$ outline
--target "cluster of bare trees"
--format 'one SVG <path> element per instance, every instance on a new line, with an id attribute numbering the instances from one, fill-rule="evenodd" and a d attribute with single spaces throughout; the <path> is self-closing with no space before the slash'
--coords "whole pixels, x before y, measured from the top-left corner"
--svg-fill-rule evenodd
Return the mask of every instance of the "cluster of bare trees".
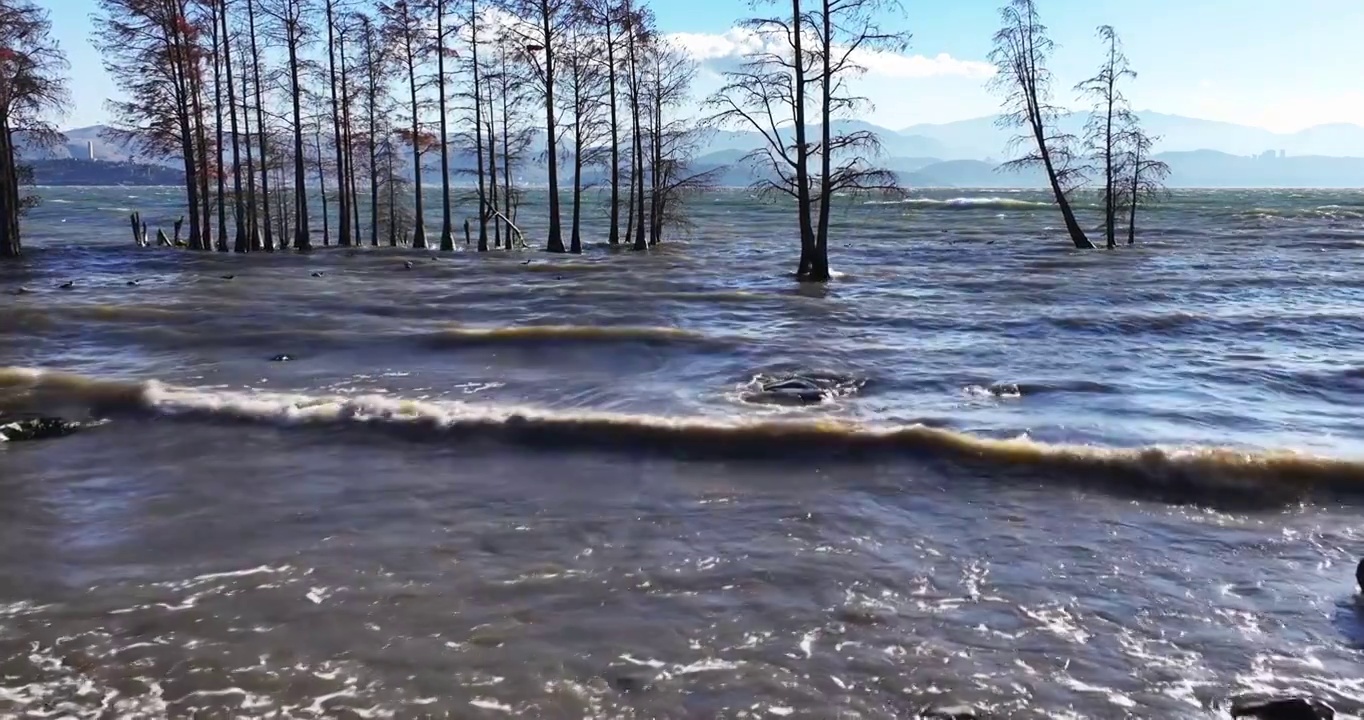
<path id="1" fill-rule="evenodd" d="M 67 107 L 68 98 L 64 72 L 68 64 L 51 34 L 51 23 L 48 13 L 30 0 L 0 0 L 0 257 L 17 257 L 21 251 L 19 216 L 37 200 L 21 193 L 21 186 L 27 183 L 29 172 L 17 156 L 17 145 L 20 137 L 26 145 L 37 146 L 56 143 L 61 137 L 51 121 Z"/>
<path id="2" fill-rule="evenodd" d="M 701 136 L 697 124 L 678 121 L 696 65 L 656 31 L 651 12 L 637 0 L 172 0 L 99 0 L 95 41 L 124 98 L 110 103 L 117 138 L 151 157 L 176 157 L 183 163 L 189 223 L 186 245 L 192 249 L 246 252 L 312 248 L 320 229 L 321 243 L 428 246 L 424 187 L 435 172 L 440 192 L 439 249 L 454 250 L 458 207 L 464 207 L 464 242 L 481 250 L 525 244 L 516 218 L 524 192 L 517 181 L 529 163 L 539 160 L 548 166 L 547 250 L 581 252 L 584 197 L 599 174 L 608 188 L 609 242 L 646 249 L 682 218 L 676 207 L 689 193 L 710 185 L 712 176 L 687 168 Z"/>
<path id="3" fill-rule="evenodd" d="M 1154 140 L 1144 130 L 1123 93 L 1122 83 L 1135 77 L 1114 27 L 1104 25 L 1097 30 L 1106 50 L 1099 73 L 1076 86 L 1076 91 L 1093 103 L 1082 139 L 1059 131 L 1056 120 L 1069 112 L 1053 103 L 1052 75 L 1046 65 L 1054 48 L 1033 0 L 1012 0 L 1001 10 L 1002 28 L 996 33 L 991 58 L 998 70 L 991 84 L 1004 96 L 1003 124 L 1021 129 L 1014 145 L 1029 148 L 1027 153 L 1005 165 L 1009 168 L 1041 168 L 1045 173 L 1075 248 L 1091 249 L 1095 247 L 1078 220 L 1071 203 L 1074 192 L 1096 183 L 1104 214 L 1103 231 L 1108 249 L 1116 246 L 1119 217 L 1126 215 L 1128 244 L 1135 243 L 1138 208 L 1161 195 L 1169 166 L 1151 157 Z"/>
<path id="4" fill-rule="evenodd" d="M 840 131 L 834 123 L 866 108 L 870 101 L 853 93 L 850 82 L 866 72 L 859 60 L 868 53 L 902 51 L 910 39 L 907 33 L 886 29 L 882 23 L 904 13 L 899 0 L 770 0 L 757 6 L 776 5 L 774 14 L 746 19 L 740 25 L 753 34 L 758 44 L 739 68 L 726 74 L 728 82 L 709 100 L 719 123 L 756 131 L 765 141 L 746 158 L 765 173 L 754 186 L 762 192 L 787 197 L 795 203 L 801 250 L 796 278 L 821 283 L 830 279 L 828 251 L 831 211 L 835 198 L 870 193 L 901 193 L 895 174 L 874 164 L 882 149 L 877 135 L 864 129 Z"/>

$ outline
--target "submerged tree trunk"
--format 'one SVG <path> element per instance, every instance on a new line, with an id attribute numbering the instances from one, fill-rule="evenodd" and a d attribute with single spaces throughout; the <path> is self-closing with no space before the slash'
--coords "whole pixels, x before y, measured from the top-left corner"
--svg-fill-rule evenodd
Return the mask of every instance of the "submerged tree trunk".
<path id="1" fill-rule="evenodd" d="M 412 248 L 427 249 L 427 243 L 424 222 L 422 183 L 421 142 L 419 114 L 418 87 L 416 77 L 416 64 L 415 49 L 411 47 L 412 38 L 408 36 L 407 63 L 409 79 L 411 118 L 411 137 L 414 168 L 414 227 L 412 241 Z"/>
<path id="2" fill-rule="evenodd" d="M 21 254 L 21 243 L 18 219 L 19 211 L 17 160 L 12 141 L 12 135 L 7 117 L 0 116 L 0 258 L 18 258 Z"/>
<path id="3" fill-rule="evenodd" d="M 321 133 L 320 128 L 315 134 L 315 151 L 317 155 L 317 169 L 319 181 L 319 194 L 322 212 L 321 216 L 323 227 L 323 247 L 330 246 L 330 227 L 328 213 L 328 203 L 325 178 L 326 177 L 324 159 L 322 148 Z"/>
<path id="4" fill-rule="evenodd" d="M 232 148 L 234 200 L 234 232 L 233 251 L 239 253 L 248 252 L 248 231 L 244 208 L 245 199 L 243 192 L 240 135 L 235 83 L 232 62 L 232 47 L 230 41 L 230 27 L 227 15 L 227 4 L 224 0 L 220 5 L 219 17 L 222 36 L 224 65 L 228 95 L 228 109 Z"/>
<path id="5" fill-rule="evenodd" d="M 336 168 L 338 183 L 338 244 L 344 246 L 351 245 L 350 215 L 346 169 L 348 160 L 343 134 L 339 95 L 336 56 L 336 35 L 335 0 L 327 0 L 325 5 L 326 21 L 328 29 L 328 54 L 331 109 L 332 113 Z M 324 206 L 324 245 L 325 243 L 325 223 L 326 211 Z M 325 190 L 322 196 L 325 202 Z"/>
<path id="6" fill-rule="evenodd" d="M 806 99 L 806 81 L 803 45 L 804 20 L 800 0 L 792 0 L 792 27 L 796 29 L 791 35 L 793 46 L 794 81 L 793 86 L 794 128 L 796 147 L 797 208 L 799 220 L 799 230 L 802 248 L 796 278 L 818 281 L 827 280 L 827 257 L 824 261 L 825 268 L 824 277 L 817 275 L 818 250 L 811 220 L 812 202 L 810 193 L 809 156 L 805 111 Z"/>
<path id="7" fill-rule="evenodd" d="M 218 223 L 216 249 L 220 252 L 228 252 L 226 197 L 226 174 L 222 167 L 222 157 L 224 145 L 223 100 L 223 88 L 222 67 L 224 57 L 227 53 L 225 35 L 219 36 L 221 25 L 218 20 L 224 9 L 218 6 L 224 3 L 216 3 L 211 10 L 213 54 L 213 72 L 216 144 L 215 149 L 219 161 L 213 164 L 216 169 L 216 190 Z"/>
<path id="8" fill-rule="evenodd" d="M 256 129 L 259 139 L 257 145 L 259 151 L 261 168 L 260 203 L 262 215 L 260 222 L 263 232 L 263 246 L 266 252 L 274 252 L 276 248 L 272 218 L 272 207 L 270 202 L 268 134 L 264 113 L 264 89 L 260 69 L 262 58 L 257 40 L 257 29 L 255 17 L 255 0 L 247 0 L 248 22 L 252 59 L 252 68 L 255 96 Z"/>
<path id="9" fill-rule="evenodd" d="M 245 174 L 247 189 L 246 209 L 247 217 L 246 233 L 249 250 L 253 252 L 262 250 L 262 235 L 259 223 L 259 211 L 257 203 L 255 164 L 253 154 L 253 136 L 250 120 L 251 114 L 246 106 L 245 102 L 249 95 L 247 88 L 246 73 L 243 73 L 242 82 L 243 101 L 242 116 L 246 163 Z"/>
<path id="10" fill-rule="evenodd" d="M 609 8 L 604 14 L 605 21 L 604 25 L 607 57 L 607 68 L 610 138 L 610 166 L 609 170 L 610 196 L 608 243 L 612 246 L 619 246 L 620 196 L 620 170 L 619 127 L 617 89 L 617 72 L 615 56 L 615 39 L 612 34 L 613 26 Z"/>
<path id="11" fill-rule="evenodd" d="M 440 251 L 454 251 L 454 234 L 451 200 L 447 97 L 446 89 L 444 20 L 446 0 L 434 0 L 434 5 L 436 24 L 436 39 L 439 133 L 439 142 L 441 157 L 442 223 Z"/>
<path id="12" fill-rule="evenodd" d="M 557 125 L 554 112 L 555 60 L 555 33 L 551 17 L 549 0 L 541 0 L 541 21 L 544 43 L 544 90 L 549 192 L 549 224 L 546 248 L 547 252 L 564 253 L 565 249 L 562 239 L 557 150 Z"/>
<path id="13" fill-rule="evenodd" d="M 477 166 L 477 189 L 479 226 L 477 250 L 484 253 L 488 250 L 488 216 L 485 174 L 483 110 L 482 95 L 482 80 L 479 56 L 479 20 L 477 3 L 471 0 L 469 6 L 468 28 L 469 32 L 472 70 L 475 143 Z"/>
<path id="14" fill-rule="evenodd" d="M 294 172 L 295 216 L 294 249 L 301 251 L 312 250 L 309 225 L 309 212 L 307 203 L 306 178 L 301 103 L 302 92 L 300 64 L 301 60 L 298 54 L 298 42 L 295 34 L 289 42 L 288 57 L 293 95 L 292 102 L 294 129 L 294 149 L 295 153 Z M 291 29 L 290 33 L 298 33 L 298 29 Z"/>

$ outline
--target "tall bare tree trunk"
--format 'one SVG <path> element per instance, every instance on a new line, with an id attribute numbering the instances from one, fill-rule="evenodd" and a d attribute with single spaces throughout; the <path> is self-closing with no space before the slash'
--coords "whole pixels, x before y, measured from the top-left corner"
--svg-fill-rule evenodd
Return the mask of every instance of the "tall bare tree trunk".
<path id="1" fill-rule="evenodd" d="M 610 198 L 608 242 L 611 246 L 619 246 L 620 203 L 620 164 L 617 86 L 617 69 L 615 55 L 615 47 L 616 39 L 613 34 L 614 25 L 609 6 L 604 13 L 604 26 L 608 66 L 608 98 L 610 118 L 609 122 L 611 135 L 609 179 L 610 185 Z"/>
<path id="2" fill-rule="evenodd" d="M 301 85 L 301 73 L 298 40 L 301 29 L 289 27 L 288 58 L 291 83 L 293 94 L 292 101 L 294 132 L 294 149 L 295 153 L 294 172 L 295 216 L 294 249 L 301 251 L 312 250 L 310 234 L 306 186 L 306 173 L 303 136 L 301 101 L 303 91 Z"/>
<path id="3" fill-rule="evenodd" d="M 437 84 L 438 88 L 440 145 L 441 158 L 442 220 L 442 227 L 440 239 L 440 251 L 454 251 L 454 234 L 451 200 L 449 156 L 447 97 L 446 88 L 444 18 L 446 0 L 434 0 L 433 5 L 435 11 L 436 23 Z"/>
<path id="4" fill-rule="evenodd" d="M 222 38 L 224 65 L 228 95 L 228 110 L 230 125 L 232 153 L 234 198 L 234 235 L 233 250 L 238 253 L 247 252 L 249 248 L 246 222 L 243 204 L 246 200 L 243 191 L 240 138 L 236 92 L 232 61 L 233 57 L 229 22 L 227 0 L 219 0 L 220 8 L 219 16 Z"/>
<path id="5" fill-rule="evenodd" d="M 796 277 L 803 279 L 819 279 L 809 277 L 813 271 L 817 254 L 816 239 L 811 220 L 812 202 L 810 193 L 809 156 L 805 111 L 806 99 L 806 79 L 803 31 L 805 26 L 800 0 L 792 0 L 792 25 L 791 40 L 793 48 L 794 86 L 794 129 L 796 144 L 796 159 L 797 205 L 802 250 Z"/>
<path id="6" fill-rule="evenodd" d="M 351 242 L 349 202 L 346 179 L 346 168 L 348 160 L 343 140 L 342 119 L 339 106 L 336 54 L 336 33 L 335 0 L 326 0 L 325 7 L 326 22 L 328 30 L 328 53 L 330 96 L 333 125 L 333 137 L 336 156 L 335 160 L 338 182 L 338 245 L 349 246 Z"/>
<path id="7" fill-rule="evenodd" d="M 478 7 L 475 0 L 470 0 L 469 5 L 470 11 L 468 22 L 472 60 L 473 102 L 476 157 L 477 161 L 477 186 L 479 227 L 477 249 L 480 253 L 488 251 L 488 210 L 485 173 L 482 77 L 479 56 L 480 45 Z"/>
<path id="8" fill-rule="evenodd" d="M 555 60 L 555 42 L 556 30 L 553 26 L 549 0 L 540 0 L 541 14 L 541 29 L 543 33 L 545 58 L 543 70 L 544 78 L 547 155 L 549 191 L 549 224 L 546 248 L 547 252 L 562 253 L 566 251 L 562 240 L 557 151 L 557 125 L 554 112 Z"/>
<path id="9" fill-rule="evenodd" d="M 257 146 L 260 152 L 261 172 L 261 198 L 263 238 L 263 247 L 268 252 L 275 252 L 276 246 L 272 221 L 272 208 L 270 202 L 269 177 L 269 152 L 267 143 L 268 129 L 265 123 L 264 112 L 264 86 L 262 82 L 260 68 L 262 59 L 257 40 L 257 28 L 255 18 L 255 0 L 246 0 L 247 4 L 249 33 L 251 46 L 253 78 L 255 94 L 256 128 L 259 138 Z"/>
<path id="10" fill-rule="evenodd" d="M 216 150 L 219 161 L 215 163 L 218 223 L 216 249 L 220 252 L 228 252 L 225 176 L 221 160 L 224 147 L 223 96 L 222 68 L 224 57 L 227 53 L 225 34 L 220 36 L 221 25 L 218 19 L 226 12 L 222 2 L 214 2 L 211 8 L 213 55 L 213 68 Z"/>

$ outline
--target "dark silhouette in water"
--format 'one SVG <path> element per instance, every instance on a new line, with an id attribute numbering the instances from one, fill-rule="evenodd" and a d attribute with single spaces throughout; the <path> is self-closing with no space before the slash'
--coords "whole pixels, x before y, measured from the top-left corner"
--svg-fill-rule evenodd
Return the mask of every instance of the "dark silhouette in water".
<path id="1" fill-rule="evenodd" d="M 1355 576 L 1361 594 L 1364 594 L 1364 559 L 1362 559 L 1357 566 Z"/>
<path id="2" fill-rule="evenodd" d="M 926 720 L 975 720 L 979 716 L 973 708 L 963 705 L 952 705 L 927 708 L 920 713 L 919 717 Z"/>
<path id="3" fill-rule="evenodd" d="M 80 425 L 58 418 L 40 417 L 7 422 L 0 424 L 0 442 L 10 442 L 40 440 L 60 437 L 74 433 Z"/>
<path id="4" fill-rule="evenodd" d="M 1333 720 L 1335 716 L 1334 708 L 1318 700 L 1306 698 L 1297 697 L 1265 700 L 1235 701 L 1231 709 L 1231 717 L 1236 718 L 1255 718 L 1259 720 Z"/>

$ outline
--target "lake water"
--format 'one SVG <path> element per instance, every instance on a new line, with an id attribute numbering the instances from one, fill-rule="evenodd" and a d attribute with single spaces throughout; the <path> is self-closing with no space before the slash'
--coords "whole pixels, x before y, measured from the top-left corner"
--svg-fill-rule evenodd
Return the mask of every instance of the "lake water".
<path id="1" fill-rule="evenodd" d="M 902 203 L 840 205 L 831 252 L 837 279 L 826 288 L 797 287 L 789 212 L 730 191 L 697 200 L 692 231 L 647 253 L 609 252 L 593 209 L 585 254 L 438 252 L 386 248 L 240 256 L 133 247 L 125 218 L 132 208 L 168 227 L 177 192 L 157 188 L 51 189 L 28 223 L 27 257 L 0 269 L 0 407 L 105 421 L 65 439 L 0 446 L 0 717 L 908 718 L 929 703 L 962 702 L 1010 718 L 1223 718 L 1227 699 L 1242 692 L 1309 692 L 1352 714 L 1364 707 L 1364 617 L 1352 576 L 1364 549 L 1364 195 L 1313 191 L 1181 192 L 1145 217 L 1139 245 L 1114 251 L 1073 251 L 1041 194 L 934 190 Z M 827 378 L 828 401 L 812 405 L 773 403 L 757 386 L 796 371 Z M 537 245 L 545 234 L 529 206 L 526 231 Z"/>

